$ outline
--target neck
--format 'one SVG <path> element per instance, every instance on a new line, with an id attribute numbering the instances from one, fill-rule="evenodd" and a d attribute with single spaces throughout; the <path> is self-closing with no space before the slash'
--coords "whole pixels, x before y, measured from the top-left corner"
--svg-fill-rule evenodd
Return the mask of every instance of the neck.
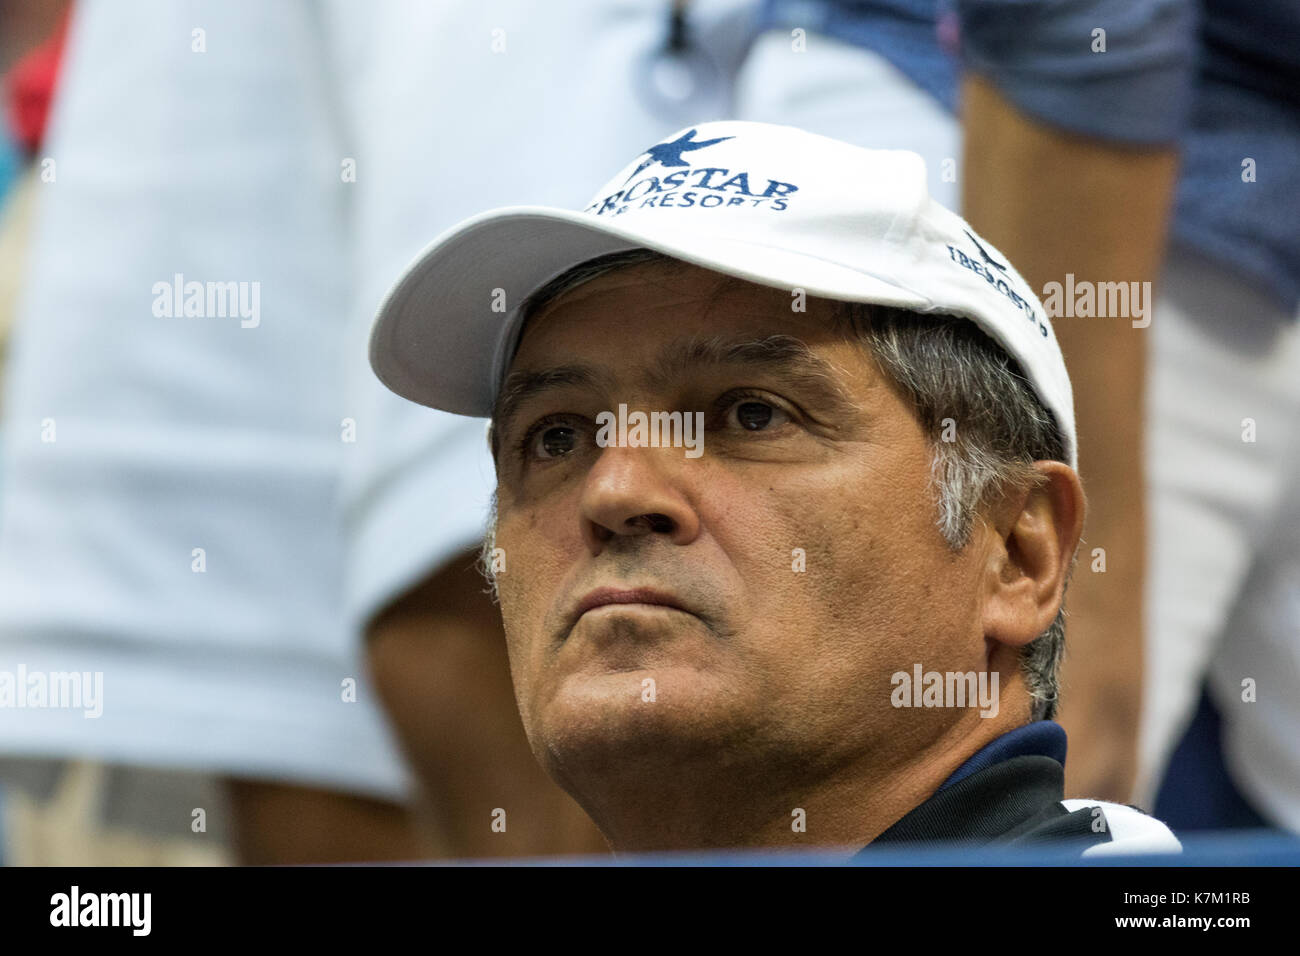
<path id="1" fill-rule="evenodd" d="M 757 848 L 843 848 L 846 853 L 856 852 L 926 799 L 971 755 L 1015 725 L 1005 718 L 983 719 L 974 716 L 958 721 L 918 750 L 919 740 L 900 739 L 888 755 L 879 748 L 835 767 L 809 767 L 790 760 L 749 767 L 725 766 L 718 759 L 665 760 L 658 754 L 635 762 L 563 782 L 592 817 L 616 853 Z"/>

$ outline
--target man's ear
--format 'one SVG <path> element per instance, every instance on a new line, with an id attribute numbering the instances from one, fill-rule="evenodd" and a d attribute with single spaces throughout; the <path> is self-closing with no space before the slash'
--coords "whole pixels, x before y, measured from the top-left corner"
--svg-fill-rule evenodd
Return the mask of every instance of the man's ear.
<path id="1" fill-rule="evenodd" d="M 1023 646 L 1041 635 L 1053 622 L 1061 605 L 1069 571 L 1081 535 L 1086 507 L 1080 479 L 1074 470 L 1060 461 L 1037 461 L 1033 466 L 1040 479 L 1034 488 L 1005 497 L 996 508 L 991 523 L 997 536 L 989 551 L 983 619 L 985 637 L 1011 646 Z"/>

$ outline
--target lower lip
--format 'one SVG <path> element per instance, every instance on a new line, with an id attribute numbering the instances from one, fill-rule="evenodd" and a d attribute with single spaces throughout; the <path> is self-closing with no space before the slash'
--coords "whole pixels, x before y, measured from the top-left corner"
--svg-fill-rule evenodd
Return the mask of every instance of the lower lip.
<path id="1" fill-rule="evenodd" d="M 579 618 L 595 612 L 612 609 L 631 609 L 629 608 L 669 611 L 681 613 L 688 613 L 674 606 L 639 602 L 617 602 L 603 605 L 598 605 L 583 612 Z"/>

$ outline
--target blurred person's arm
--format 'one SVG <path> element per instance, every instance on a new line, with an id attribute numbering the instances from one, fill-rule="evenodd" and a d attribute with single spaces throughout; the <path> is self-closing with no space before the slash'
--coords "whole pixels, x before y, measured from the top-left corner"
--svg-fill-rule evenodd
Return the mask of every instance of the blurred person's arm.
<path id="1" fill-rule="evenodd" d="M 1177 173 L 1176 138 L 1190 98 L 1191 17 L 1185 3 L 1171 2 L 1117 4 L 1103 0 L 1065 5 L 1048 0 L 1032 10 L 1013 0 L 968 0 L 961 9 L 968 70 L 961 89 L 964 150 L 963 210 L 968 221 L 1011 259 L 1036 291 L 1073 273 L 1076 282 L 1155 282 L 1163 255 Z M 1069 622 L 1059 721 L 1069 734 L 1066 794 L 1128 802 L 1137 772 L 1137 739 L 1143 687 L 1143 593 L 1145 573 L 1144 388 L 1150 327 L 1134 327 L 1132 316 L 1053 319 L 1071 376 L 1076 409 L 1080 468 L 1089 502 L 1088 521 L 1068 597 Z M 1107 52 L 1097 50 L 1097 28 L 1106 29 Z M 1098 572 L 1094 548 L 1104 550 L 1104 573 Z"/>
<path id="2" fill-rule="evenodd" d="M 1127 319 L 1058 318 L 1053 323 L 1070 372 L 1075 397 L 1080 467 L 1089 503 L 1088 525 L 1068 595 L 1067 655 L 1062 668 L 1062 704 L 1058 719 L 1069 735 L 1066 793 L 1127 802 L 1136 774 L 1136 740 L 1142 693 L 1144 534 L 1143 389 L 1149 328 L 1134 328 Z M 1134 151 L 1058 133 L 1021 115 L 986 82 L 974 77 L 965 82 L 963 112 L 966 129 L 964 203 L 967 220 L 1014 262 L 1036 291 L 1070 273 L 1091 281 L 1153 281 L 1161 258 L 1167 211 L 1175 175 L 1173 150 Z M 1093 572 L 1094 548 L 1105 549 L 1105 573 Z"/>
<path id="3" fill-rule="evenodd" d="M 586 813 L 545 774 L 529 748 L 515 699 L 500 612 L 485 592 L 486 582 L 475 566 L 475 553 L 464 552 L 382 609 L 367 628 L 366 643 L 371 676 L 423 791 L 418 809 L 428 839 L 436 843 L 435 856 L 458 858 L 606 853 L 608 846 Z M 493 830 L 494 810 L 504 810 L 505 831 Z"/>

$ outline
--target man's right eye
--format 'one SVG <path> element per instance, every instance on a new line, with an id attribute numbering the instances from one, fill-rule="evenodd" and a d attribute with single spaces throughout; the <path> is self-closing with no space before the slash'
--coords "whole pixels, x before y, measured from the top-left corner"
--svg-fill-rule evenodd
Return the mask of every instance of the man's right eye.
<path id="1" fill-rule="evenodd" d="M 539 434 L 535 446 L 535 452 L 539 458 L 553 458 L 560 457 L 573 450 L 576 444 L 576 431 L 568 426 L 553 426 L 542 430 Z"/>

